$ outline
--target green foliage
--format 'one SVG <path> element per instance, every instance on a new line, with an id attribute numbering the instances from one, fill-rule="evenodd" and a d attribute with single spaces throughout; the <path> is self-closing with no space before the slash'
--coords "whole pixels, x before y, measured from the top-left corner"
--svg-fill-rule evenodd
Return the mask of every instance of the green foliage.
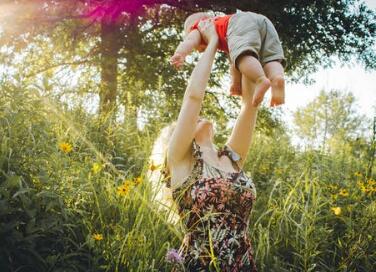
<path id="1" fill-rule="evenodd" d="M 150 252 L 154 252 L 159 246 L 159 240 L 146 240 L 158 230 L 150 229 L 151 234 L 141 233 L 135 226 L 150 223 L 156 217 L 150 217 L 150 208 L 144 198 L 145 188 L 140 189 L 139 195 L 129 202 L 117 196 L 116 189 L 127 178 L 138 177 L 143 169 L 147 154 L 150 148 L 147 144 L 149 135 L 139 135 L 119 125 L 110 126 L 107 131 L 98 132 L 100 126 L 95 118 L 84 113 L 78 108 L 72 112 L 49 96 L 40 96 L 35 89 L 22 86 L 16 87 L 9 82 L 2 85 L 0 101 L 0 137 L 1 141 L 0 160 L 1 243 L 0 250 L 1 254 L 0 265 L 1 271 L 111 271 L 125 267 L 140 267 L 141 271 L 148 270 L 157 264 L 149 264 L 147 255 L 143 261 L 137 257 L 145 251 L 145 244 L 150 247 Z M 105 243 L 93 239 L 94 233 L 101 233 L 104 237 Z M 119 252 L 115 260 L 113 252 L 105 253 L 108 246 Z M 100 172 L 94 171 L 93 163 L 101 164 Z M 124 248 L 128 243 L 136 248 Z M 145 206 L 139 205 L 140 199 L 145 202 Z M 136 244 L 133 242 L 141 240 L 146 242 Z M 66 149 L 62 149 L 62 144 L 67 145 Z M 170 235 L 166 241 L 172 241 Z M 112 234 L 115 239 L 108 239 Z M 138 250 L 138 254 L 131 256 Z"/>
<path id="2" fill-rule="evenodd" d="M 86 40 L 89 36 L 98 35 L 98 25 L 89 21 L 109 21 L 118 19 L 124 26 L 123 30 L 127 38 L 123 40 L 124 50 L 143 50 L 142 44 L 146 39 L 153 40 L 158 43 L 163 41 L 176 39 L 176 32 L 165 33 L 164 39 L 156 39 L 160 31 L 172 26 L 180 29 L 183 21 L 187 14 L 196 11 L 207 10 L 231 13 L 237 10 L 252 11 L 264 14 L 273 21 L 281 38 L 289 65 L 288 70 L 292 72 L 296 71 L 299 76 L 306 76 L 310 72 L 316 69 L 318 64 L 331 65 L 328 57 L 334 54 L 338 55 L 342 61 L 346 62 L 355 54 L 368 68 L 375 68 L 375 55 L 374 51 L 376 26 L 375 21 L 375 12 L 366 7 L 363 1 L 356 0 L 324 1 L 272 1 L 238 1 L 230 3 L 226 1 L 206 1 L 194 0 L 172 1 L 140 1 L 131 5 L 124 0 L 115 2 L 110 0 L 102 1 L 75 1 L 67 0 L 58 2 L 46 0 L 44 1 L 33 1 L 29 8 L 25 6 L 18 6 L 15 13 L 11 15 L 18 24 L 11 24 L 10 20 L 4 24 L 5 42 L 15 42 L 21 49 L 25 44 L 25 40 L 19 38 L 24 32 L 35 34 L 46 33 L 59 24 L 68 20 L 71 31 L 64 30 L 65 34 L 59 36 L 67 41 L 61 44 L 70 44 L 69 40 L 78 41 Z M 138 27 L 144 26 L 145 18 L 149 21 L 151 30 L 156 34 L 155 38 L 150 38 L 150 31 L 139 36 L 133 31 Z M 103 5 L 103 13 L 96 17 L 85 20 L 80 20 L 98 7 Z M 120 15 L 122 11 L 126 12 L 131 19 L 125 17 L 111 18 L 115 14 Z M 161 57 L 159 49 L 148 61 Z M 41 22 L 27 29 L 30 20 Z M 174 47 L 173 42 L 168 48 L 162 47 L 171 54 Z M 54 19 L 49 19 L 52 14 Z M 7 1 L 13 3 L 16 1 Z"/>
<path id="3" fill-rule="evenodd" d="M 70 106 L 45 93 L 41 94 L 36 86 L 3 80 L 0 99 L 0 204 L 0 253 L 0 267 L 2 271 L 169 271 L 171 265 L 164 260 L 167 249 L 179 247 L 183 234 L 179 225 L 172 225 L 166 221 L 168 213 L 157 211 L 152 199 L 153 193 L 144 172 L 149 168 L 147 155 L 162 123 L 148 123 L 143 131 L 134 130 L 127 122 L 114 121 L 104 128 L 97 117 L 84 111 L 82 106 Z M 256 263 L 261 271 L 372 271 L 375 260 L 375 199 L 376 185 L 375 177 L 364 175 L 369 159 L 367 155 L 369 145 L 366 139 L 361 138 L 356 142 L 349 142 L 342 155 L 321 153 L 317 150 L 298 151 L 291 144 L 289 136 L 278 115 L 261 108 L 259 121 L 247 161 L 244 169 L 254 180 L 257 190 L 257 200 L 254 206 L 249 230 L 255 251 Z M 230 130 L 221 125 L 218 129 L 217 143 L 224 142 Z M 227 115 L 209 109 L 204 114 L 225 121 Z M 340 215 L 335 215 L 332 209 L 338 207 L 342 209 Z M 208 96 L 208 103 L 212 103 L 212 96 Z"/>
<path id="4" fill-rule="evenodd" d="M 315 150 L 308 150 L 300 153 L 292 147 L 287 136 L 274 131 L 272 135 L 266 136 L 261 133 L 256 133 L 245 168 L 253 178 L 256 184 L 258 198 L 255 203 L 250 226 L 250 232 L 255 249 L 256 261 L 261 271 L 373 271 L 376 256 L 373 252 L 375 248 L 375 230 L 371 227 L 376 219 L 375 208 L 375 179 L 365 177 L 365 173 L 368 157 L 362 160 L 352 157 L 350 152 L 343 155 L 349 159 L 345 160 L 335 154 L 325 154 Z M 341 207 L 341 214 L 335 215 L 332 208 Z"/>
<path id="5" fill-rule="evenodd" d="M 96 259 L 91 257 L 91 253 L 84 240 L 83 233 L 83 225 L 73 223 L 79 219 L 78 212 L 65 206 L 64 197 L 59 191 L 60 177 L 55 176 L 56 164 L 49 159 L 58 156 L 49 125 L 43 112 L 36 113 L 35 109 L 41 106 L 40 101 L 31 98 L 31 95 L 9 85 L 3 85 L 1 93 L 0 114 L 0 138 L 1 142 L 0 161 L 0 271 L 85 271 L 96 263 Z M 64 161 L 59 167 L 64 168 Z"/>
<path id="6" fill-rule="evenodd" d="M 343 93 L 338 90 L 332 90 L 328 92 L 322 90 L 319 95 L 305 107 L 297 110 L 294 115 L 294 122 L 297 128 L 298 135 L 315 147 L 321 147 L 323 151 L 326 151 L 327 144 L 329 144 L 327 149 L 333 153 L 339 150 L 338 146 L 339 144 L 341 149 L 345 142 L 356 138 L 358 133 L 363 133 L 365 129 L 367 120 L 366 116 L 362 116 L 357 113 L 356 103 L 355 98 L 352 93 Z"/>
<path id="7" fill-rule="evenodd" d="M 376 33 L 375 12 L 368 9 L 362 2 L 357 0 L 323 1 L 237 1 L 229 5 L 229 1 L 198 1 L 194 0 L 174 1 L 142 1 L 129 5 L 124 1 L 49 1 L 28 1 L 29 5 L 16 5 L 16 1 L 10 0 L 8 4 L 14 12 L 10 13 L 11 19 L 3 21 L 0 36 L 1 44 L 9 46 L 8 50 L 0 53 L 3 64 L 21 78 L 27 77 L 30 81 L 48 92 L 60 93 L 61 86 L 68 87 L 64 93 L 79 93 L 84 100 L 86 94 L 100 94 L 100 110 L 108 101 L 116 110 L 124 106 L 126 120 L 134 126 L 137 110 L 143 111 L 144 118 L 151 122 L 158 118 L 168 122 L 177 115 L 176 101 L 181 101 L 188 77 L 193 67 L 191 62 L 180 72 L 175 71 L 168 62 L 180 40 L 183 21 L 189 13 L 199 10 L 213 11 L 218 14 L 222 12 L 232 13 L 237 9 L 262 13 L 272 20 L 280 36 L 288 64 L 286 72 L 292 80 L 309 79 L 309 75 L 321 65 L 328 66 L 332 65 L 331 56 L 336 55 L 343 62 L 347 62 L 355 56 L 368 68 L 373 69 L 376 63 L 374 50 Z M 219 86 L 221 80 L 228 70 L 228 62 L 224 54 L 218 54 L 214 71 L 210 81 L 210 86 Z M 120 15 L 122 10 L 129 13 L 107 28 L 116 30 L 117 35 L 101 36 L 102 22 L 113 16 L 111 10 Z M 87 15 L 99 5 L 103 5 L 105 11 L 111 13 L 92 18 Z M 41 73 L 47 84 L 39 84 Z M 231 103 L 227 96 L 224 101 Z"/>

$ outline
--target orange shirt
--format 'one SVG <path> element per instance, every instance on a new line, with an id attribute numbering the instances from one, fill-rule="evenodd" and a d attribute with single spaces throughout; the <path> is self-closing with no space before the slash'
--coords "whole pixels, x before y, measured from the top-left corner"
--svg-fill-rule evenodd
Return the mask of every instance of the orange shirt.
<path id="1" fill-rule="evenodd" d="M 218 49 L 223 51 L 227 53 L 229 53 L 228 45 L 227 42 L 226 37 L 229 20 L 230 18 L 233 14 L 229 14 L 231 15 L 218 16 L 214 17 L 214 22 L 215 26 L 219 39 Z M 195 30 L 193 29 L 198 29 L 198 24 L 200 20 L 198 20 L 191 26 L 190 31 Z M 202 38 L 202 45 L 206 45 L 205 40 L 204 42 Z"/>

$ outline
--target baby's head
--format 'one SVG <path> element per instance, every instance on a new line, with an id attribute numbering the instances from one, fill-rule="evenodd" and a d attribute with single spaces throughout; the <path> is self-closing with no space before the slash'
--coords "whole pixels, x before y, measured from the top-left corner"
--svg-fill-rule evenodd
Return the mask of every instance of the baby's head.
<path id="1" fill-rule="evenodd" d="M 192 14 L 187 17 L 184 23 L 184 35 L 186 36 L 189 32 L 189 30 L 197 20 L 202 19 L 210 18 L 213 17 L 209 14 L 205 12 L 197 12 Z"/>

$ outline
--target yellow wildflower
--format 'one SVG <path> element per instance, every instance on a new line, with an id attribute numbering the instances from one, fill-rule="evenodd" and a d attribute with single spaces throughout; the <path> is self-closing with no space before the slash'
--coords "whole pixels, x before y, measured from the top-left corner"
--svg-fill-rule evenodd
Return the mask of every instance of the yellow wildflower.
<path id="1" fill-rule="evenodd" d="M 364 183 L 360 181 L 358 182 L 357 183 L 360 188 L 362 192 L 367 192 L 367 189 Z"/>
<path id="2" fill-rule="evenodd" d="M 376 187 L 375 184 L 376 186 L 376 181 L 372 179 L 370 179 L 369 181 L 368 179 L 367 186 L 368 184 L 368 189 L 370 193 L 374 193 L 376 191 Z"/>
<path id="3" fill-rule="evenodd" d="M 97 234 L 93 234 L 93 236 L 92 236 L 94 240 L 98 241 L 103 240 L 103 235 L 101 234 L 95 233 Z"/>
<path id="4" fill-rule="evenodd" d="M 152 160 L 150 167 L 149 165 L 149 170 L 154 171 L 160 168 L 160 165 L 155 165 L 153 161 Z"/>
<path id="5" fill-rule="evenodd" d="M 123 183 L 123 185 L 130 186 L 132 185 L 133 181 L 129 179 L 126 179 Z"/>
<path id="6" fill-rule="evenodd" d="M 347 190 L 345 189 L 341 189 L 339 193 L 339 195 L 344 196 L 348 196 L 349 194 Z"/>
<path id="7" fill-rule="evenodd" d="M 133 182 L 135 182 L 133 183 L 137 185 L 140 184 L 142 181 L 142 177 L 138 177 L 136 178 L 135 178 Z"/>
<path id="8" fill-rule="evenodd" d="M 334 213 L 334 214 L 338 216 L 339 215 L 341 214 L 341 207 L 332 207 L 331 209 Z"/>
<path id="9" fill-rule="evenodd" d="M 73 149 L 71 144 L 63 142 L 64 143 L 60 143 L 59 146 L 60 150 L 64 152 L 64 153 L 68 153 L 72 151 L 72 149 Z"/>
<path id="10" fill-rule="evenodd" d="M 373 190 L 374 189 L 370 187 L 366 187 L 365 190 L 365 192 L 371 194 Z"/>
<path id="11" fill-rule="evenodd" d="M 101 171 L 102 167 L 103 166 L 99 163 L 95 163 L 93 164 L 91 169 L 94 174 L 96 174 Z"/>
<path id="12" fill-rule="evenodd" d="M 128 194 L 130 187 L 130 186 L 129 182 L 125 181 L 122 185 L 118 186 L 117 191 L 117 192 L 120 196 L 124 196 Z"/>
<path id="13" fill-rule="evenodd" d="M 354 175 L 360 177 L 362 176 L 362 173 L 360 172 L 355 172 Z"/>
<path id="14" fill-rule="evenodd" d="M 267 173 L 267 172 L 269 168 L 267 165 L 261 165 L 260 168 L 260 172 L 263 173 Z"/>
<path id="15" fill-rule="evenodd" d="M 328 187 L 333 190 L 336 190 L 338 187 L 338 185 L 334 184 L 329 184 Z"/>

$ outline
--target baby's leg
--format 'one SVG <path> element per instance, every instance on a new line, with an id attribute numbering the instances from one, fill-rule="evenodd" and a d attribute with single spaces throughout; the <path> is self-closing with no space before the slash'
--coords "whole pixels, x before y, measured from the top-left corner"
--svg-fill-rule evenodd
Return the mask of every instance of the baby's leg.
<path id="1" fill-rule="evenodd" d="M 230 72 L 232 79 L 231 87 L 230 88 L 230 95 L 234 96 L 236 95 L 240 95 L 242 94 L 241 89 L 241 73 L 236 69 L 234 64 L 232 63 L 230 63 Z"/>
<path id="2" fill-rule="evenodd" d="M 270 80 L 266 76 L 262 67 L 258 59 L 251 55 L 240 55 L 237 60 L 239 69 L 243 76 L 247 77 L 247 79 L 251 80 L 255 85 L 255 92 L 253 98 L 252 105 L 256 107 L 261 103 L 266 92 L 270 86 Z"/>
<path id="3" fill-rule="evenodd" d="M 264 66 L 264 70 L 267 76 L 271 82 L 272 92 L 272 96 L 270 104 L 270 106 L 277 106 L 285 103 L 285 88 L 284 73 L 284 69 L 282 65 L 279 61 L 273 61 L 266 63 Z"/>

